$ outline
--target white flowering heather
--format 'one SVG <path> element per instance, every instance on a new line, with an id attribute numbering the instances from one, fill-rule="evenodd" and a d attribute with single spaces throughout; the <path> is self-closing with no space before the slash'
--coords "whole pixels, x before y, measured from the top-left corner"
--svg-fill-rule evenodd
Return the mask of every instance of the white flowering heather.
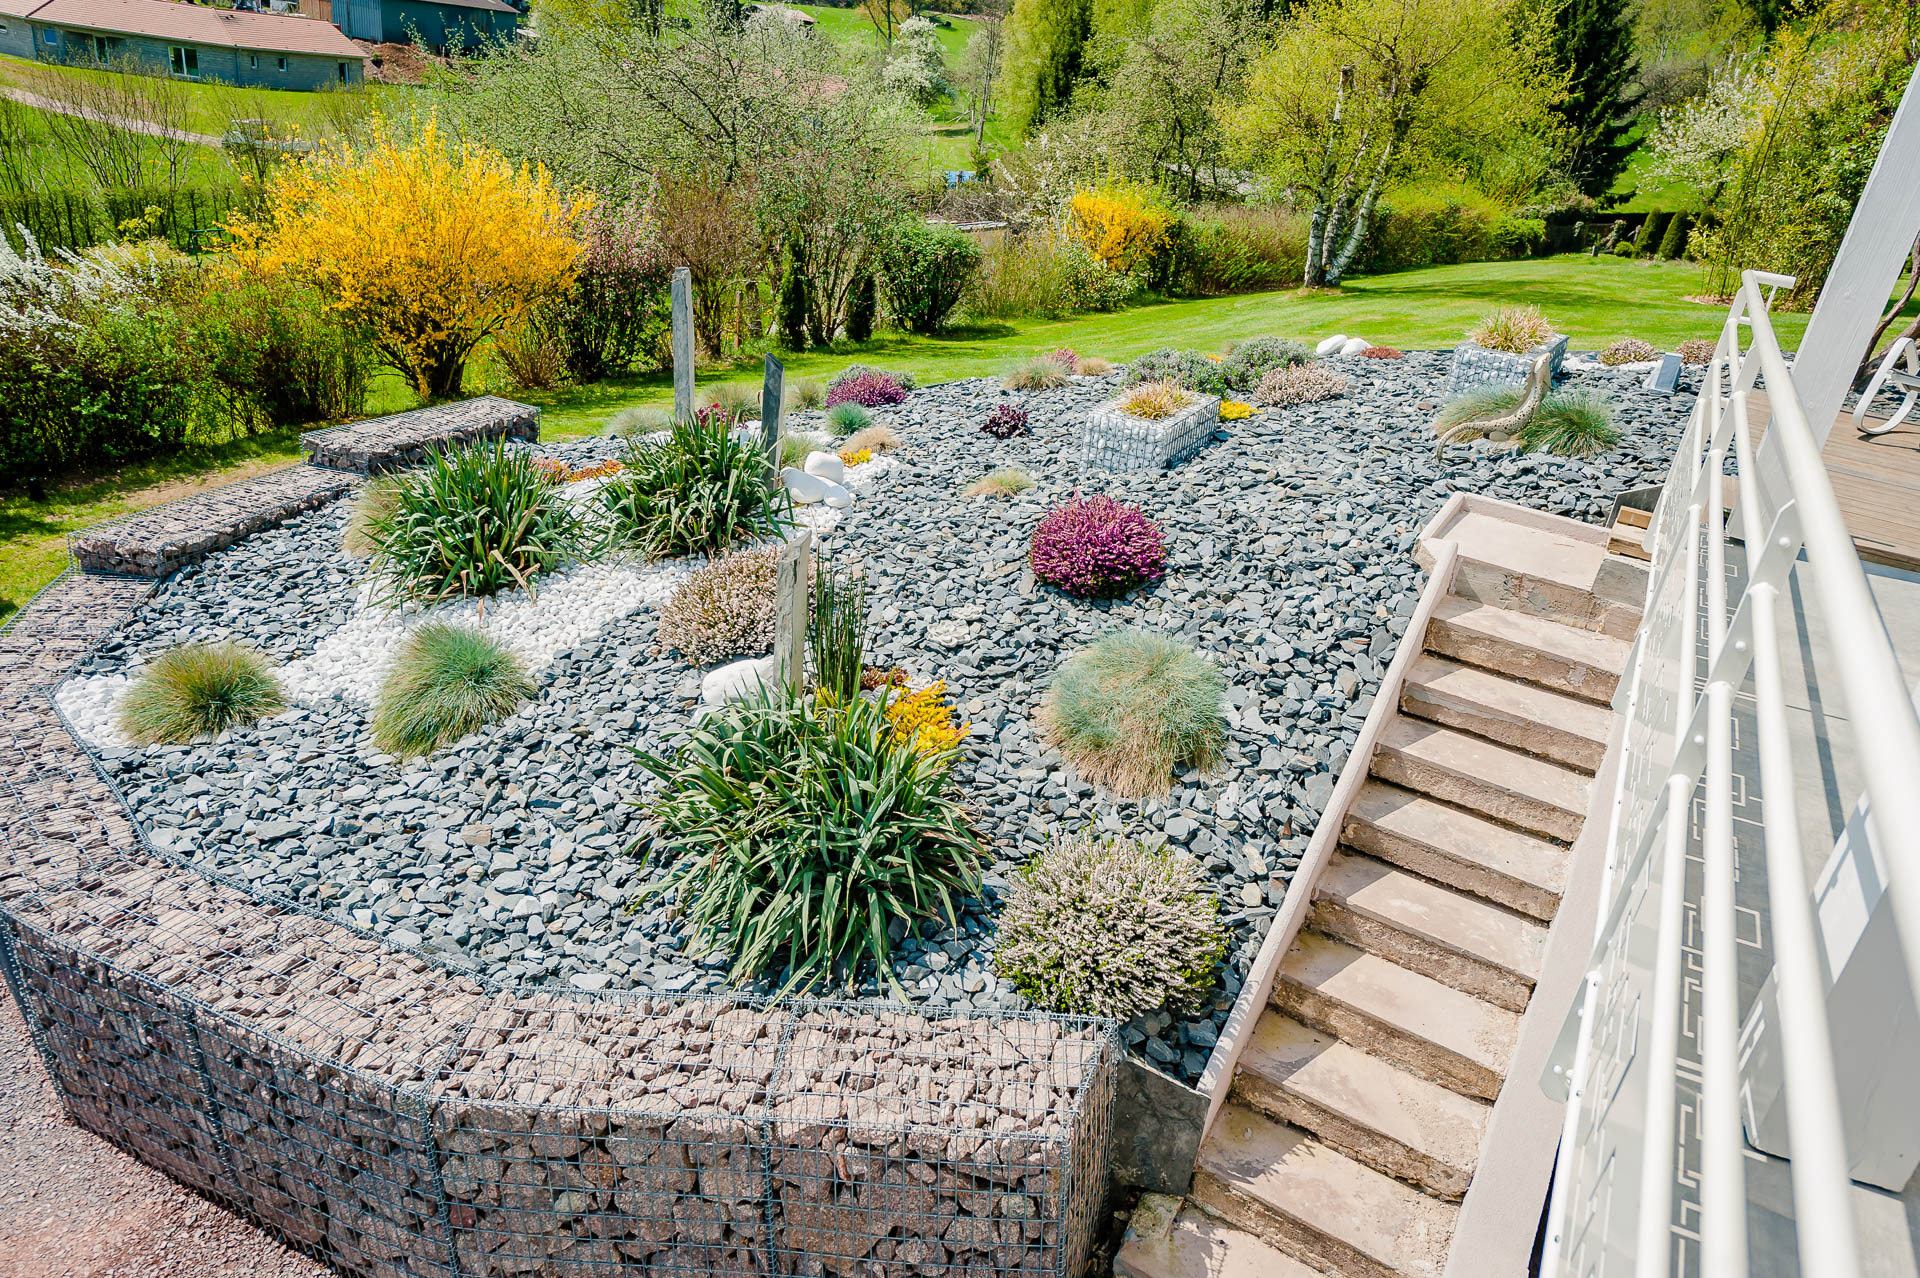
<path id="1" fill-rule="evenodd" d="M 1650 343 L 1638 338 L 1624 338 L 1609 345 L 1599 356 L 1600 362 L 1611 367 L 1625 364 L 1651 361 L 1659 357 L 1660 352 Z"/>
<path id="2" fill-rule="evenodd" d="M 774 598 L 778 544 L 730 553 L 698 570 L 675 591 L 662 616 L 658 639 L 694 665 L 705 665 L 726 657 L 762 654 L 770 650 L 774 636 Z"/>
<path id="3" fill-rule="evenodd" d="M 1047 1010 L 1127 1019 L 1162 1008 L 1193 1009 L 1210 989 L 1227 944 L 1216 895 L 1191 858 L 1129 840 L 1105 840 L 1082 834 L 1058 838 L 1019 873 L 998 923 L 996 969 L 1026 997 Z"/>
<path id="4" fill-rule="evenodd" d="M 1265 404 L 1282 407 L 1323 401 L 1346 394 L 1351 387 L 1350 380 L 1318 362 L 1273 369 L 1261 377 L 1256 397 Z"/>

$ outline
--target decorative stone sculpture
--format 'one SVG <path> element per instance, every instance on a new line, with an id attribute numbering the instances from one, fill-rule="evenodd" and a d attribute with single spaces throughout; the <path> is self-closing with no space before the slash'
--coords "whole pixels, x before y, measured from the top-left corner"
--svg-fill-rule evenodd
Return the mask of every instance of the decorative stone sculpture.
<path id="1" fill-rule="evenodd" d="M 792 467 L 786 467 L 781 474 L 781 479 L 795 505 L 813 504 L 822 501 L 827 495 L 827 480 Z"/>
<path id="2" fill-rule="evenodd" d="M 1441 459 L 1445 445 L 1484 437 L 1499 442 L 1506 442 L 1515 437 L 1537 411 L 1551 382 L 1550 359 L 1544 354 L 1537 358 L 1525 381 L 1521 400 L 1510 413 L 1497 418 L 1463 421 L 1444 428 L 1436 424 L 1436 460 Z"/>
<path id="3" fill-rule="evenodd" d="M 806 456 L 803 466 L 805 472 L 834 484 L 843 484 L 845 479 L 845 467 L 840 457 L 835 453 L 827 451 L 815 451 Z"/>

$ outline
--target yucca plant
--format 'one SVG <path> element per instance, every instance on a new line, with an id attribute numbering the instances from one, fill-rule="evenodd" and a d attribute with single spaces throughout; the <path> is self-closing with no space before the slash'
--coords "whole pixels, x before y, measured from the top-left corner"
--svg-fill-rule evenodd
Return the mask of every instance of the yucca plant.
<path id="1" fill-rule="evenodd" d="M 165 652 L 144 668 L 119 705 L 118 716 L 121 733 L 138 744 L 179 743 L 205 736 L 215 736 L 229 728 L 252 723 L 285 707 L 281 686 L 259 654 L 231 642 L 189 644 Z"/>
<path id="2" fill-rule="evenodd" d="M 864 575 L 856 570 L 842 573 L 827 559 L 815 565 L 807 639 L 817 687 L 836 701 L 848 701 L 858 694 L 863 665 L 866 618 L 866 587 Z"/>
<path id="3" fill-rule="evenodd" d="M 371 726 L 375 743 L 386 752 L 405 757 L 423 754 L 514 713 L 536 690 L 518 657 L 503 644 L 472 627 L 431 621 L 412 630 L 396 655 L 393 668 L 379 690 Z"/>
<path id="4" fill-rule="evenodd" d="M 393 476 L 390 502 L 368 512 L 364 533 L 373 546 L 372 567 L 385 592 L 407 602 L 428 603 L 458 596 L 490 596 L 508 588 L 532 589 L 537 576 L 592 550 L 593 536 L 579 513 L 559 492 L 561 486 L 529 453 L 496 442 L 440 453 L 421 467 Z"/>
<path id="5" fill-rule="evenodd" d="M 622 472 L 608 480 L 598 493 L 609 517 L 609 534 L 615 544 L 654 557 L 721 553 L 738 543 L 770 535 L 791 525 L 791 502 L 760 449 L 737 432 L 725 415 L 706 413 L 692 421 L 677 423 L 664 442 L 631 441 Z"/>
<path id="6" fill-rule="evenodd" d="M 857 697 L 835 702 L 807 698 L 781 685 L 757 690 L 701 721 L 670 759 L 640 752 L 638 762 L 663 783 L 658 796 L 645 805 L 650 827 L 632 850 L 669 866 L 645 894 L 677 893 L 679 908 L 703 948 L 732 951 L 731 980 L 742 981 L 785 969 L 782 995 L 832 977 L 850 981 L 864 959 L 905 998 L 891 972 L 890 923 L 936 917 L 952 926 L 960 899 L 979 892 L 982 849 L 950 781 L 951 754 L 926 753 L 896 732 L 880 701 Z"/>

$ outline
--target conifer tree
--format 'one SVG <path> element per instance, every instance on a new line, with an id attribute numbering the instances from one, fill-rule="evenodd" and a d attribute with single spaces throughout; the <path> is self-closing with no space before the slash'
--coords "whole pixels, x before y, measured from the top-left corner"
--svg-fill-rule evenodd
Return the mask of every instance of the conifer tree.
<path id="1" fill-rule="evenodd" d="M 1583 193 L 1597 198 L 1609 190 L 1623 169 L 1633 146 L 1625 142 L 1639 94 L 1635 81 L 1638 71 L 1629 7 L 1620 0 L 1566 0 L 1558 14 L 1550 47 L 1553 61 L 1568 77 L 1566 97 L 1554 107 L 1570 134 L 1569 175 Z"/>
<path id="2" fill-rule="evenodd" d="M 1068 104 L 1082 72 L 1085 49 L 1092 25 L 1092 0 L 1017 0 L 1007 21 L 1008 65 L 1002 80 L 1004 98 L 1003 115 L 1012 127 L 1023 135 Z"/>

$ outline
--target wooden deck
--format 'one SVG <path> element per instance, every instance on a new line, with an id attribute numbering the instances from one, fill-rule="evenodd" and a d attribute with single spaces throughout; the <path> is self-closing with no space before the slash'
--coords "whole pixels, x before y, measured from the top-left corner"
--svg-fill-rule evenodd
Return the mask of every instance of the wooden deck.
<path id="1" fill-rule="evenodd" d="M 1919 411 L 1896 431 L 1872 437 L 1862 436 L 1847 412 L 1842 414 L 1834 425 L 1822 454 L 1835 495 L 1862 559 L 1920 573 L 1920 421 Z M 1764 391 L 1753 392 L 1748 406 L 1757 446 L 1769 417 Z M 1872 415 L 1883 421 L 1891 415 L 1893 401 L 1883 397 L 1880 402 L 1888 411 Z"/>

